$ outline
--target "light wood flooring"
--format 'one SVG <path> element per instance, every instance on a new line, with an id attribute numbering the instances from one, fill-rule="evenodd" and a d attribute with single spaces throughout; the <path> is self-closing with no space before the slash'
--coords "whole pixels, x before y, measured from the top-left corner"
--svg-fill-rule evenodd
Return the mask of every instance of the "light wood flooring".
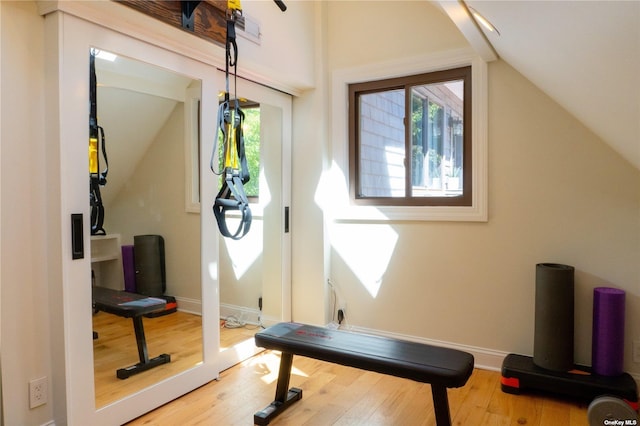
<path id="1" fill-rule="evenodd" d="M 99 312 L 93 316 L 93 330 L 98 333 L 98 338 L 93 341 L 94 349 L 94 366 L 96 401 L 96 407 L 101 407 L 192 367 L 202 361 L 202 325 L 200 316 L 179 312 L 155 318 L 143 318 L 149 358 L 165 353 L 171 355 L 171 362 L 122 380 L 116 377 L 116 369 L 136 364 L 139 360 L 132 320 L 103 312 Z M 227 348 L 252 337 L 258 331 L 257 327 L 221 329 L 221 349 Z"/>
<path id="2" fill-rule="evenodd" d="M 400 426 L 435 425 L 430 386 L 408 380 L 296 356 L 290 385 L 303 389 L 303 397 L 273 421 L 271 425 L 364 425 L 396 425 Z M 279 352 L 266 351 L 221 373 L 220 378 L 129 423 L 128 426 L 219 425 L 253 425 L 253 414 L 268 405 L 273 399 L 279 363 Z M 494 425 L 563 426 L 583 426 L 587 424 L 587 403 L 550 397 L 546 395 L 509 395 L 500 390 L 500 376 L 498 372 L 476 369 L 464 387 L 448 390 L 453 425 L 477 426 Z"/>
<path id="3" fill-rule="evenodd" d="M 303 389 L 303 398 L 274 420 L 272 425 L 397 425 L 402 426 L 435 425 L 430 385 L 296 356 L 290 385 Z M 116 379 L 115 370 L 136 363 L 138 356 L 131 320 L 100 312 L 94 316 L 94 329 L 100 336 L 94 343 L 96 390 L 96 405 L 100 407 L 193 365 L 201 360 L 201 317 L 180 312 L 162 317 L 144 320 L 149 356 L 153 357 L 163 353 L 171 353 L 171 362 L 125 380 Z M 254 413 L 268 405 L 273 399 L 279 364 L 279 352 L 266 351 L 221 373 L 218 379 L 129 423 L 129 426 L 252 425 Z M 567 426 L 587 426 L 587 404 L 541 395 L 510 395 L 500 391 L 500 373 L 476 369 L 467 384 L 462 388 L 448 390 L 453 425 L 477 426 L 492 425 Z M 227 347 L 251 337 L 257 328 L 221 329 L 221 347 Z"/>

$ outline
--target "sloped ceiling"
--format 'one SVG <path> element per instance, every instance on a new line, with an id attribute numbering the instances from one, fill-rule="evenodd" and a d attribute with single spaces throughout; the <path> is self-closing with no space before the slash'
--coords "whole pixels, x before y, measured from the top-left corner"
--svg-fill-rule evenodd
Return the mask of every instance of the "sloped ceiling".
<path id="1" fill-rule="evenodd" d="M 637 168 L 640 168 L 640 1 L 496 1 L 468 0 L 466 4 L 479 12 L 497 28 L 500 34 L 481 29 L 487 41 L 500 58 L 507 62 L 572 114 Z M 464 26 L 473 22 L 467 13 L 464 20 L 449 12 L 450 16 L 473 45 L 479 45 Z M 451 2 L 438 2 L 443 9 L 451 8 Z M 464 9 L 464 4 L 455 2 Z"/>
<path id="2" fill-rule="evenodd" d="M 127 183 L 138 165 L 143 159 L 176 105 L 177 101 L 139 92 L 109 87 L 104 87 L 98 89 L 99 109 L 99 124 L 104 128 L 106 137 L 106 147 L 109 164 L 107 184 L 101 191 L 104 205 L 109 206 L 121 190 Z M 103 162 L 100 168 L 104 169 Z"/>
<path id="3" fill-rule="evenodd" d="M 96 72 L 98 84 L 97 93 L 98 124 L 104 128 L 109 169 L 107 183 L 101 191 L 104 205 L 108 206 L 127 183 L 138 165 L 142 161 L 177 104 L 184 101 L 186 89 L 192 83 L 191 79 L 160 68 L 124 57 L 119 56 L 112 62 L 96 58 Z M 104 170 L 105 164 L 101 157 L 100 169 Z"/>

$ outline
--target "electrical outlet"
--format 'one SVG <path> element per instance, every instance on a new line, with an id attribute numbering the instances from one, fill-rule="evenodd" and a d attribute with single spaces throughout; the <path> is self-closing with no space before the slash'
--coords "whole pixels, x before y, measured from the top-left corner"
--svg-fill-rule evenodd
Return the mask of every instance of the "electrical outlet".
<path id="1" fill-rule="evenodd" d="M 638 363 L 640 363 L 640 340 L 634 340 L 633 343 L 632 352 L 632 356 L 633 362 Z"/>
<path id="2" fill-rule="evenodd" d="M 47 403 L 48 388 L 47 383 L 47 376 L 41 378 L 29 381 L 30 403 L 30 408 L 32 409 Z"/>

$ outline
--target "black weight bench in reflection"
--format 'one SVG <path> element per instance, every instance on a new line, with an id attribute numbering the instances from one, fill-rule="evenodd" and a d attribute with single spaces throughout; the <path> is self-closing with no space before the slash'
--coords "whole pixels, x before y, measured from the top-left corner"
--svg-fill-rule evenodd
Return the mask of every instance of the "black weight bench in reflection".
<path id="1" fill-rule="evenodd" d="M 293 358 L 294 354 L 334 363 L 431 384 L 437 426 L 449 426 L 451 422 L 447 392 L 447 388 L 455 388 L 464 386 L 472 373 L 475 361 L 471 354 L 457 350 L 418 343 L 370 335 L 360 334 L 294 323 L 281 323 L 255 334 L 255 344 L 260 347 L 281 351 L 280 369 L 276 389 L 275 400 L 268 406 L 254 415 L 254 424 L 265 425 L 294 402 L 302 398 L 302 390 L 298 388 L 288 389 Z"/>
<path id="2" fill-rule="evenodd" d="M 132 318 L 133 322 L 140 362 L 131 366 L 123 368 L 117 370 L 116 374 L 119 379 L 126 379 L 132 375 L 145 371 L 157 366 L 170 362 L 170 354 L 162 354 L 154 358 L 149 359 L 143 324 L 143 315 L 163 310 L 165 309 L 166 301 L 162 299 L 154 298 L 138 294 L 115 290 L 103 287 L 93 286 L 92 293 L 94 309 L 115 315 L 128 318 Z"/>

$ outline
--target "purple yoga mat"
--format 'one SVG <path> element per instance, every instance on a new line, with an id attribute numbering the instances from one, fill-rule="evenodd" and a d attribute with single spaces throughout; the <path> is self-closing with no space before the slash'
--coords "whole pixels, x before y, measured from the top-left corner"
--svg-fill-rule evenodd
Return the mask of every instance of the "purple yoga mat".
<path id="1" fill-rule="evenodd" d="M 592 357 L 592 367 L 595 374 L 606 376 L 616 376 L 623 373 L 624 347 L 625 291 L 606 287 L 599 287 L 594 289 L 593 314 Z"/>
<path id="2" fill-rule="evenodd" d="M 134 245 L 123 245 L 121 249 L 122 255 L 124 277 L 125 291 L 132 292 L 136 292 L 135 268 L 134 251 Z"/>

